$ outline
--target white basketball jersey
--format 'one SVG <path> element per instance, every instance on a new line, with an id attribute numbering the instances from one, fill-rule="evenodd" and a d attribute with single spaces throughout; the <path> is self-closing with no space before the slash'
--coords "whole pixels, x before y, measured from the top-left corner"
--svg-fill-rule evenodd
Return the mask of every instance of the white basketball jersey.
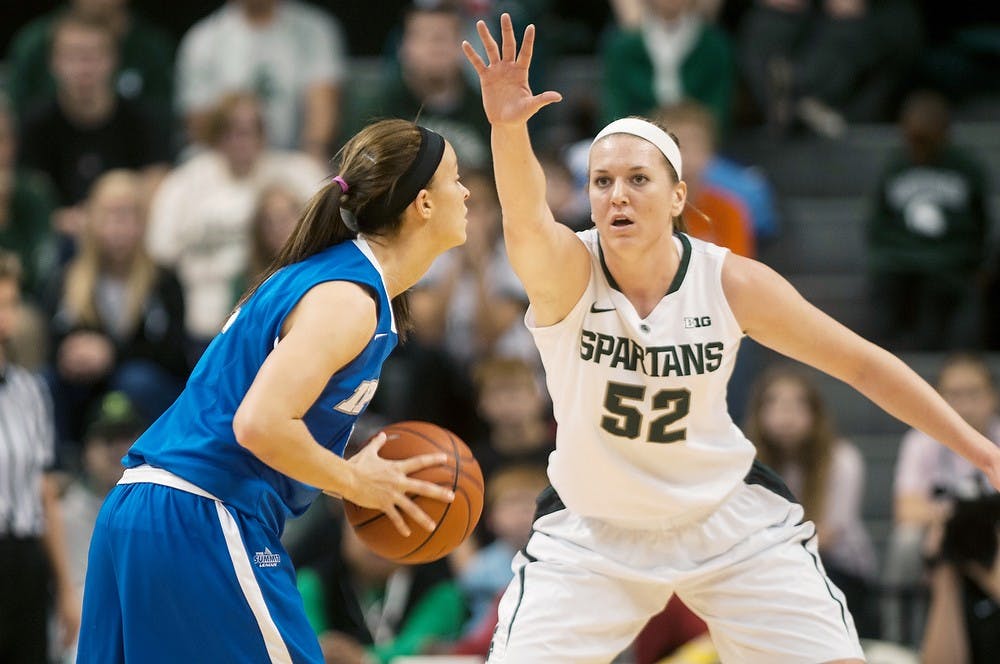
<path id="1" fill-rule="evenodd" d="M 680 233 L 674 236 L 682 260 L 667 294 L 645 319 L 641 319 L 628 299 L 618 290 L 604 263 L 595 228 L 577 234 L 593 256 L 589 286 L 566 318 L 551 326 L 536 328 L 530 307 L 525 319 L 542 356 L 557 423 L 557 447 L 549 462 L 549 479 L 567 507 L 577 513 L 632 528 L 658 528 L 703 516 L 727 496 L 746 476 L 756 451 L 731 419 L 726 404 L 727 386 L 742 334 L 721 287 L 721 271 L 727 250 Z"/>

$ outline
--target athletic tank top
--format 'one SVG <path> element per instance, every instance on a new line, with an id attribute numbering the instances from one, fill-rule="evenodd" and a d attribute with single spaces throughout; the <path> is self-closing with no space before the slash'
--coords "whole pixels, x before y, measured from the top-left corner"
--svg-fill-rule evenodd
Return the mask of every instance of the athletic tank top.
<path id="1" fill-rule="evenodd" d="M 541 354 L 557 423 L 557 446 L 549 460 L 549 479 L 567 507 L 576 513 L 633 528 L 659 528 L 702 517 L 724 499 L 746 476 L 756 451 L 732 420 L 726 406 L 726 392 L 742 333 L 722 290 L 721 271 L 727 250 L 680 233 L 673 237 L 681 256 L 678 272 L 666 295 L 645 319 L 640 319 L 633 306 L 618 289 L 603 260 L 595 228 L 577 234 L 591 254 L 592 266 L 589 285 L 570 313 L 561 322 L 545 327 L 535 327 L 530 307 L 525 318 Z"/>
<path id="2" fill-rule="evenodd" d="M 327 281 L 350 281 L 366 287 L 377 301 L 377 326 L 371 340 L 357 357 L 331 377 L 319 397 L 302 418 L 310 432 L 321 445 L 341 456 L 354 424 L 374 394 L 382 364 L 396 344 L 397 337 L 390 302 L 379 265 L 366 241 L 362 239 L 340 243 L 304 260 L 282 268 L 261 285 L 248 301 L 235 311 L 201 357 L 179 398 L 134 444 L 122 461 L 127 468 L 147 464 L 175 473 L 237 509 L 266 521 L 280 531 L 287 515 L 301 515 L 319 491 L 270 468 L 237 442 L 233 430 L 233 417 L 266 357 L 278 343 L 285 318 L 312 287 Z"/>

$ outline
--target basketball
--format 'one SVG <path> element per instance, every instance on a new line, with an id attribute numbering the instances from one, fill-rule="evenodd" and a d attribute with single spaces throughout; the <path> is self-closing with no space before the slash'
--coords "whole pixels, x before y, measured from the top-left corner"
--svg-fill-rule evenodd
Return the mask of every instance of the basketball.
<path id="1" fill-rule="evenodd" d="M 363 507 L 344 500 L 346 517 L 361 541 L 381 557 L 401 563 L 418 564 L 436 560 L 450 553 L 471 534 L 478 522 L 483 508 L 484 482 L 480 467 L 466 444 L 449 430 L 430 423 L 419 421 L 406 421 L 392 424 L 382 429 L 388 439 L 378 453 L 382 458 L 400 460 L 423 454 L 444 452 L 449 459 L 443 464 L 428 467 L 411 474 L 412 478 L 435 483 L 452 490 L 455 495 L 454 501 L 449 503 L 422 496 L 414 496 L 414 501 L 438 526 L 431 532 L 416 524 L 405 512 L 401 513 L 412 534 L 404 538 L 384 512 Z"/>

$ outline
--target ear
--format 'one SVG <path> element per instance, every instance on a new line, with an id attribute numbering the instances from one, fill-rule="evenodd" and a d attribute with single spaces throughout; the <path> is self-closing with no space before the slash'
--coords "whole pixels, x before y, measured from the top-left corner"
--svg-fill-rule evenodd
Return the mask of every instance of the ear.
<path id="1" fill-rule="evenodd" d="M 433 211 L 433 202 L 431 198 L 430 193 L 427 189 L 422 189 L 418 194 L 411 205 L 414 209 L 420 219 L 426 222 L 431 218 Z"/>
<path id="2" fill-rule="evenodd" d="M 672 192 L 671 205 L 671 218 L 675 218 L 681 214 L 685 208 L 687 195 L 687 184 L 682 180 L 675 185 Z"/>

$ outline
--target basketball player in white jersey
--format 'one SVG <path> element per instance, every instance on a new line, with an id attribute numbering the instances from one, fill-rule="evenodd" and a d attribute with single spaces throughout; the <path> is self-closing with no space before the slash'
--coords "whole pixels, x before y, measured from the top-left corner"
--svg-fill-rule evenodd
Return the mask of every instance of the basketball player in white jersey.
<path id="1" fill-rule="evenodd" d="M 548 464 L 552 488 L 542 494 L 531 540 L 514 561 L 515 577 L 502 600 L 489 661 L 521 664 L 607 662 L 628 645 L 644 624 L 675 593 L 707 622 L 722 661 L 765 664 L 863 661 L 863 654 L 842 594 L 827 578 L 817 554 L 815 528 L 775 474 L 754 461 L 754 448 L 733 423 L 725 407 L 726 384 L 743 334 L 847 382 L 892 414 L 970 459 L 1000 489 L 1000 450 L 965 423 L 935 391 L 893 355 L 864 340 L 811 305 L 769 267 L 681 233 L 686 193 L 678 144 L 661 128 L 640 118 L 617 120 L 600 132 L 590 150 L 589 196 L 596 228 L 576 234 L 555 221 L 545 201 L 545 180 L 530 144 L 526 123 L 540 108 L 561 98 L 552 91 L 533 96 L 527 81 L 535 28 L 527 27 L 519 54 L 510 17 L 503 15 L 499 47 L 482 21 L 477 25 L 487 62 L 466 41 L 462 48 L 480 76 L 485 111 L 491 124 L 495 175 L 503 210 L 506 247 L 531 301 L 526 321 L 540 349 L 558 424 L 557 447 Z"/>

